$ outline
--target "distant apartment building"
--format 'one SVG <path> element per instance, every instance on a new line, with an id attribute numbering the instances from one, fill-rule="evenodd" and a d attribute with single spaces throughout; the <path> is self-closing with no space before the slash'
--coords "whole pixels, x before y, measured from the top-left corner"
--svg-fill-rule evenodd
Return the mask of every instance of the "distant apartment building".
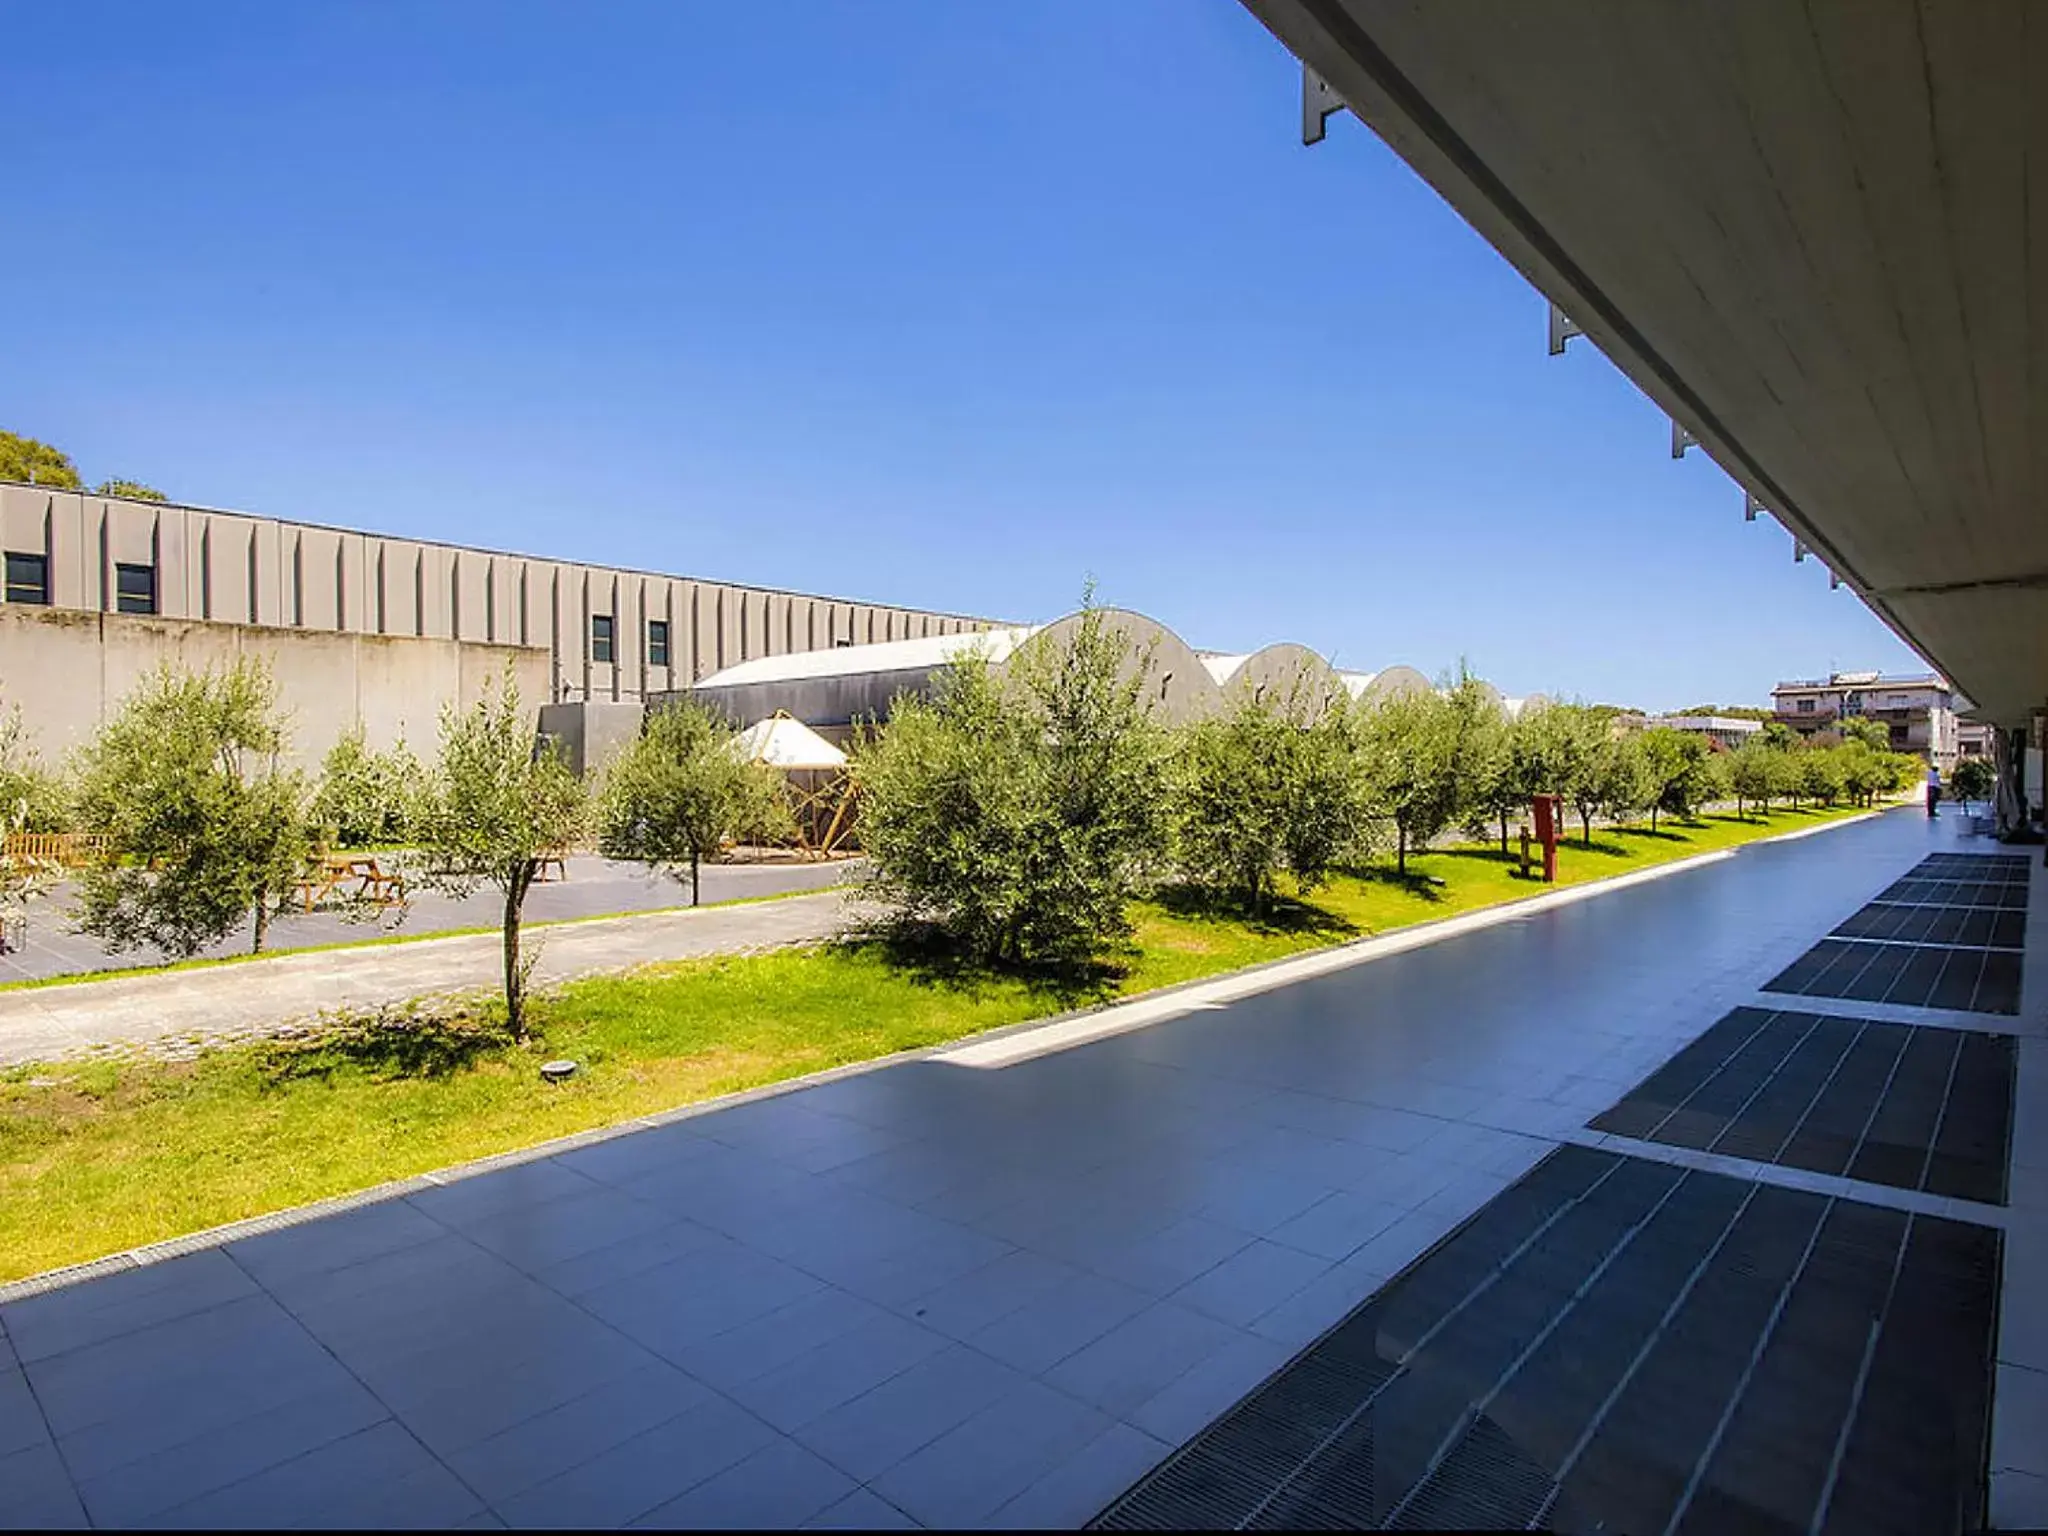
<path id="1" fill-rule="evenodd" d="M 1651 726 L 1679 730 L 1701 735 L 1719 747 L 1733 750 L 1762 730 L 1762 722 L 1746 718 L 1696 715 L 1670 715 L 1655 717 L 1648 722 Z"/>
<path id="2" fill-rule="evenodd" d="M 1831 673 L 1827 678 L 1782 682 L 1773 689 L 1774 718 L 1805 737 L 1840 729 L 1845 720 L 1860 718 L 1875 721 L 1887 729 L 1892 750 L 1917 754 L 1945 771 L 1952 767 L 1958 751 L 1958 697 L 1946 680 L 1934 674 L 1890 678 L 1878 672 Z"/>
<path id="3" fill-rule="evenodd" d="M 1973 757 L 1990 757 L 1994 754 L 1993 739 L 1996 733 L 1996 727 L 1986 723 L 1970 721 L 1959 721 L 1956 730 L 1956 751 L 1958 758 Z"/>

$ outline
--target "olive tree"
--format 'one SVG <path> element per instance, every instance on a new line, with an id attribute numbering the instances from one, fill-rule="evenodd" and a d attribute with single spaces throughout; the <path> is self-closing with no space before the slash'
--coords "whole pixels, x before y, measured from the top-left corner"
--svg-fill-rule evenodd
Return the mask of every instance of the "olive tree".
<path id="1" fill-rule="evenodd" d="M 1165 735 L 1152 717 L 1152 659 L 1090 603 L 1073 631 L 1034 638 L 1012 655 L 1000 674 L 972 651 L 952 663 L 930 699 L 902 696 L 893 706 L 888 730 L 859 742 L 852 763 L 861 806 L 861 843 L 871 863 L 864 890 L 899 919 L 934 923 L 970 958 L 1007 965 L 1072 970 L 1129 934 L 1128 903 L 1161 866 L 1166 848 Z"/>
<path id="2" fill-rule="evenodd" d="M 1727 776 L 1728 788 L 1736 798 L 1738 816 L 1746 816 L 1749 805 L 1760 805 L 1767 810 L 1770 798 L 1779 786 L 1782 772 L 1778 764 L 1783 755 L 1779 749 L 1753 739 L 1729 754 Z"/>
<path id="3" fill-rule="evenodd" d="M 1174 845 L 1180 869 L 1194 883 L 1230 893 L 1254 913 L 1264 909 L 1281 872 L 1291 873 L 1301 891 L 1314 890 L 1338 861 L 1361 850 L 1366 827 L 1364 785 L 1356 767 L 1343 708 L 1334 704 L 1319 711 L 1302 688 L 1282 699 L 1246 697 L 1215 717 L 1195 722 L 1182 732 L 1175 757 L 1173 780 Z"/>
<path id="4" fill-rule="evenodd" d="M 371 751 L 363 727 L 359 724 L 339 738 L 326 755 L 311 811 L 314 826 L 344 848 L 401 842 L 408 835 L 411 806 L 422 778 L 420 763 L 402 739 L 386 752 Z"/>
<path id="5" fill-rule="evenodd" d="M 188 957 L 253 920 L 253 951 L 263 951 L 273 915 L 302 876 L 311 840 L 305 780 L 281 761 L 287 738 L 273 679 L 263 663 L 245 658 L 222 670 L 182 674 L 165 665 L 145 679 L 82 751 L 77 816 L 85 831 L 106 837 L 108 855 L 81 873 L 77 926 L 118 951 L 149 945 L 175 957 Z"/>
<path id="6" fill-rule="evenodd" d="M 1409 850 L 1423 846 L 1453 821 L 1458 808 L 1457 725 L 1447 700 L 1431 691 L 1385 698 L 1367 709 L 1358 725 L 1361 763 L 1368 794 L 1380 813 L 1394 825 L 1397 871 L 1405 875 Z"/>
<path id="7" fill-rule="evenodd" d="M 1656 830 L 1659 812 L 1687 819 L 1707 797 L 1709 746 L 1698 734 L 1665 727 L 1651 727 L 1637 738 L 1641 763 L 1648 782 L 1651 829 Z"/>
<path id="8" fill-rule="evenodd" d="M 71 810 L 65 786 L 44 764 L 32 743 L 18 703 L 0 710 L 0 822 L 8 822 L 13 831 L 31 833 L 63 831 L 69 827 Z"/>
<path id="9" fill-rule="evenodd" d="M 1843 772 L 1839 747 L 1812 747 L 1797 754 L 1799 792 L 1822 806 L 1832 805 L 1841 796 L 1844 786 Z"/>
<path id="10" fill-rule="evenodd" d="M 1595 752 L 1592 780 L 1596 803 L 1601 814 L 1613 824 L 1623 823 L 1644 810 L 1653 810 L 1657 789 L 1639 737 L 1631 735 L 1611 736 Z"/>
<path id="11" fill-rule="evenodd" d="M 791 817 L 781 774 L 773 767 L 744 756 L 730 722 L 699 704 L 688 701 L 650 711 L 640 737 L 608 768 L 599 805 L 599 846 L 607 857 L 652 861 L 680 880 L 687 873 L 693 906 L 698 903 L 701 861 L 715 857 L 727 838 L 772 837 L 790 829 Z"/>
<path id="12" fill-rule="evenodd" d="M 509 1027 L 520 1041 L 527 1039 L 526 988 L 529 965 L 521 961 L 523 905 L 545 857 L 570 843 L 582 829 L 587 806 L 586 790 L 554 741 L 536 736 L 534 720 L 509 663 L 497 684 L 465 711 L 445 705 L 441 716 L 439 757 L 416 807 L 415 837 L 423 863 L 418 877 L 429 886 L 465 897 L 487 883 L 500 893 L 504 993 Z"/>

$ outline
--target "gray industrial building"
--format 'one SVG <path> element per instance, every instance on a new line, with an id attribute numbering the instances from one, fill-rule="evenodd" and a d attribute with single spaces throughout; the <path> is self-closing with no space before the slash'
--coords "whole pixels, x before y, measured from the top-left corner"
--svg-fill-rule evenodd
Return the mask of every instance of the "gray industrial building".
<path id="1" fill-rule="evenodd" d="M 205 508 L 0 482 L 0 552 L 4 552 L 4 590 L 0 590 L 0 699 L 18 701 L 44 752 L 60 751 L 90 731 L 141 677 L 164 660 L 197 667 L 253 652 L 271 662 L 293 715 L 295 751 L 311 758 L 360 721 L 374 743 L 431 741 L 442 704 L 466 702 L 510 661 L 528 697 L 548 708 L 548 726 L 579 745 L 587 732 L 612 734 L 638 716 L 642 701 L 748 659 L 843 646 L 965 633 L 987 626 L 966 616 L 414 540 Z"/>

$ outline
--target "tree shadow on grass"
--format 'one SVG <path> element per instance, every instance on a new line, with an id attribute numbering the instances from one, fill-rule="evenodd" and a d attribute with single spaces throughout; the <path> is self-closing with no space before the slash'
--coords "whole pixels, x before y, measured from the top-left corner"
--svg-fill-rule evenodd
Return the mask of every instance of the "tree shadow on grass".
<path id="1" fill-rule="evenodd" d="M 1306 899 L 1275 894 L 1256 910 L 1238 898 L 1200 886 L 1177 885 L 1161 888 L 1151 899 L 1171 915 L 1186 920 L 1230 923 L 1262 935 L 1309 935 L 1334 940 L 1356 936 L 1361 931 L 1356 924 Z"/>
<path id="2" fill-rule="evenodd" d="M 1402 872 L 1392 867 L 1365 865 L 1345 869 L 1344 873 L 1358 882 L 1387 887 L 1427 903 L 1438 903 L 1446 900 L 1446 882 L 1440 877 L 1412 869 Z M 1477 859 L 1493 862 L 1506 862 L 1493 850 L 1450 849 L 1427 856 L 1439 859 Z"/>
<path id="3" fill-rule="evenodd" d="M 1022 986 L 1035 997 L 1060 1008 L 1079 1007 L 1111 997 L 1129 968 L 1109 955 L 1076 965 L 1006 965 L 970 953 L 943 924 L 930 920 L 886 916 L 858 925 L 833 941 L 831 947 L 847 955 L 871 955 L 918 985 L 972 994 L 993 986 Z"/>
<path id="4" fill-rule="evenodd" d="M 322 1020 L 299 1035 L 270 1041 L 261 1052 L 259 1067 L 271 1087 L 309 1081 L 326 1081 L 343 1072 L 362 1074 L 377 1080 L 443 1080 L 513 1047 L 517 1042 L 501 1017 L 472 1009 L 412 1003 Z"/>

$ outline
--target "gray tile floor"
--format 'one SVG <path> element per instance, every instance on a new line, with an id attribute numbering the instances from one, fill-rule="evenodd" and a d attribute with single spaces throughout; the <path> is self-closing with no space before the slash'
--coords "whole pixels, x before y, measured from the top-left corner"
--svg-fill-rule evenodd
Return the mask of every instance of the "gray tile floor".
<path id="1" fill-rule="evenodd" d="M 1954 846 L 1954 823 L 1893 815 L 1454 939 L 996 1070 L 924 1060 L 818 1085 L 0 1307 L 0 1525 L 1074 1525 L 1088 1517 L 1476 1208 L 1929 850 Z M 2048 1048 L 2038 956 L 2015 1030 L 2023 1034 L 1994 1458 L 1996 1513 L 2024 1513 L 2048 1486 Z"/>

